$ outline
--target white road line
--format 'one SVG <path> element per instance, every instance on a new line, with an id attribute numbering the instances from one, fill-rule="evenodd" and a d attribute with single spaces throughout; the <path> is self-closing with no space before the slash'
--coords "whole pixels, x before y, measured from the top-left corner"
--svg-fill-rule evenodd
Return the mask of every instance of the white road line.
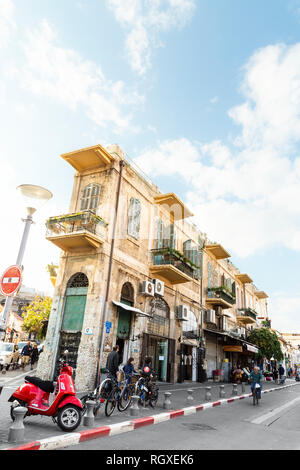
<path id="1" fill-rule="evenodd" d="M 284 410 L 294 405 L 295 403 L 300 401 L 300 397 L 299 397 L 295 399 L 278 408 L 275 409 L 255 419 L 250 421 L 253 424 L 261 424 L 274 416 L 280 413 Z"/>

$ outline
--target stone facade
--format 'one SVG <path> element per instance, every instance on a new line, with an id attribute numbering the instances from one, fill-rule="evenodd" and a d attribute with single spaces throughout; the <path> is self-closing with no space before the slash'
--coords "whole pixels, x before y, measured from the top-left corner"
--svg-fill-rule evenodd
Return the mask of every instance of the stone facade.
<path id="1" fill-rule="evenodd" d="M 239 271 L 228 259 L 230 255 L 218 244 L 211 243 L 188 219 L 190 212 L 174 194 L 163 195 L 153 183 L 149 181 L 126 161 L 122 177 L 111 271 L 109 272 L 117 194 L 120 171 L 120 161 L 124 159 L 124 153 L 117 145 L 106 148 L 96 146 L 61 156 L 76 169 L 69 213 L 64 216 L 49 219 L 47 238 L 62 249 L 44 352 L 40 358 L 37 374 L 45 379 L 53 378 L 57 369 L 57 360 L 65 343 L 72 351 L 76 372 L 75 384 L 78 390 L 92 389 L 95 383 L 102 332 L 104 331 L 102 349 L 100 353 L 100 366 L 105 366 L 107 354 L 117 342 L 120 346 L 122 362 L 133 356 L 136 366 L 141 363 L 146 355 L 151 355 L 162 381 L 199 380 L 199 365 L 205 366 L 203 345 L 216 344 L 216 362 L 214 367 L 218 369 L 225 358 L 223 342 L 218 341 L 218 337 L 230 337 L 230 331 L 250 324 L 255 328 L 260 322 L 251 320 L 246 311 L 239 317 L 239 309 L 250 308 L 262 317 L 267 318 L 265 299 L 252 283 L 239 278 Z M 164 294 L 146 295 L 142 290 L 143 283 L 152 282 L 154 278 L 163 281 Z M 242 344 L 242 333 L 231 336 L 233 344 Z M 207 319 L 206 310 L 214 310 L 216 315 Z M 72 326 L 77 314 L 81 328 Z M 108 272 L 111 273 L 107 303 Z M 108 327 L 103 323 L 105 310 Z M 216 293 L 212 288 L 220 288 Z M 80 284 L 79 279 L 87 281 Z"/>

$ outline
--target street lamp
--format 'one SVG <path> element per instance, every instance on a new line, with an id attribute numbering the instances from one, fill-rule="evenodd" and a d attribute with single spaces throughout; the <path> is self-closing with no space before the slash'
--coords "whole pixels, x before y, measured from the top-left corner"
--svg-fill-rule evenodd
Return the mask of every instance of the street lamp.
<path id="1" fill-rule="evenodd" d="M 17 266 L 21 267 L 26 246 L 28 238 L 30 227 L 34 222 L 32 217 L 36 210 L 42 207 L 46 202 L 52 198 L 52 193 L 48 190 L 40 186 L 24 184 L 17 187 L 17 191 L 21 196 L 25 205 L 27 212 L 27 218 L 22 220 L 25 224 L 24 230 L 22 238 L 16 263 Z M 11 307 L 13 301 L 13 297 L 6 297 L 6 301 L 2 315 L 2 330 L 5 331 L 7 322 L 8 314 Z"/>

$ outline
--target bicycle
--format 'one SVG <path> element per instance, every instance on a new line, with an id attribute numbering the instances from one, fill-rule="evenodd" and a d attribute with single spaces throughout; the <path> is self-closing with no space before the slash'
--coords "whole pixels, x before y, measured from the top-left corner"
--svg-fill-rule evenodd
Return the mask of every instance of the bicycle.
<path id="1" fill-rule="evenodd" d="M 259 394 L 261 387 L 257 382 L 254 387 L 252 392 L 253 400 L 253 404 L 254 406 L 259 404 L 260 396 L 260 392 Z"/>
<path id="2" fill-rule="evenodd" d="M 149 402 L 150 406 L 154 408 L 157 404 L 159 392 L 159 389 L 155 382 L 157 376 L 152 374 L 148 377 L 141 376 L 136 383 L 135 388 L 135 395 L 139 396 L 139 403 L 145 407 L 147 402 Z"/>
<path id="3" fill-rule="evenodd" d="M 127 384 L 127 380 L 126 378 L 119 382 L 112 376 L 110 375 L 101 383 L 99 393 L 101 397 L 106 399 L 105 410 L 105 414 L 108 418 L 112 414 L 116 406 L 120 412 L 125 411 L 129 406 L 131 402 L 131 390 L 130 385 Z"/>

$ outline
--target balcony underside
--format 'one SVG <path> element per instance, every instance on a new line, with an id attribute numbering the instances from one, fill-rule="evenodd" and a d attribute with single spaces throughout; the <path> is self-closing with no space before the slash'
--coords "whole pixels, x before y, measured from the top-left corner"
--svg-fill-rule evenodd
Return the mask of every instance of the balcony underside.
<path id="1" fill-rule="evenodd" d="M 256 322 L 256 320 L 255 320 L 249 316 L 245 316 L 237 315 L 237 317 L 236 317 L 239 322 L 245 324 L 255 324 Z"/>
<path id="2" fill-rule="evenodd" d="M 231 308 L 233 307 L 233 304 L 228 302 L 222 298 L 220 297 L 214 297 L 210 298 L 206 298 L 206 303 L 210 306 L 220 306 L 224 309 Z"/>
<path id="3" fill-rule="evenodd" d="M 78 251 L 82 249 L 93 249 L 95 250 L 101 246 L 105 241 L 101 238 L 88 232 L 81 232 L 79 233 L 72 233 L 61 235 L 48 236 L 47 240 L 52 242 L 62 250 L 68 252 Z"/>
<path id="4" fill-rule="evenodd" d="M 179 284 L 188 282 L 193 281 L 193 278 L 187 275 L 175 267 L 171 265 L 154 265 L 150 267 L 151 276 L 155 276 L 164 278 L 172 284 Z"/>

